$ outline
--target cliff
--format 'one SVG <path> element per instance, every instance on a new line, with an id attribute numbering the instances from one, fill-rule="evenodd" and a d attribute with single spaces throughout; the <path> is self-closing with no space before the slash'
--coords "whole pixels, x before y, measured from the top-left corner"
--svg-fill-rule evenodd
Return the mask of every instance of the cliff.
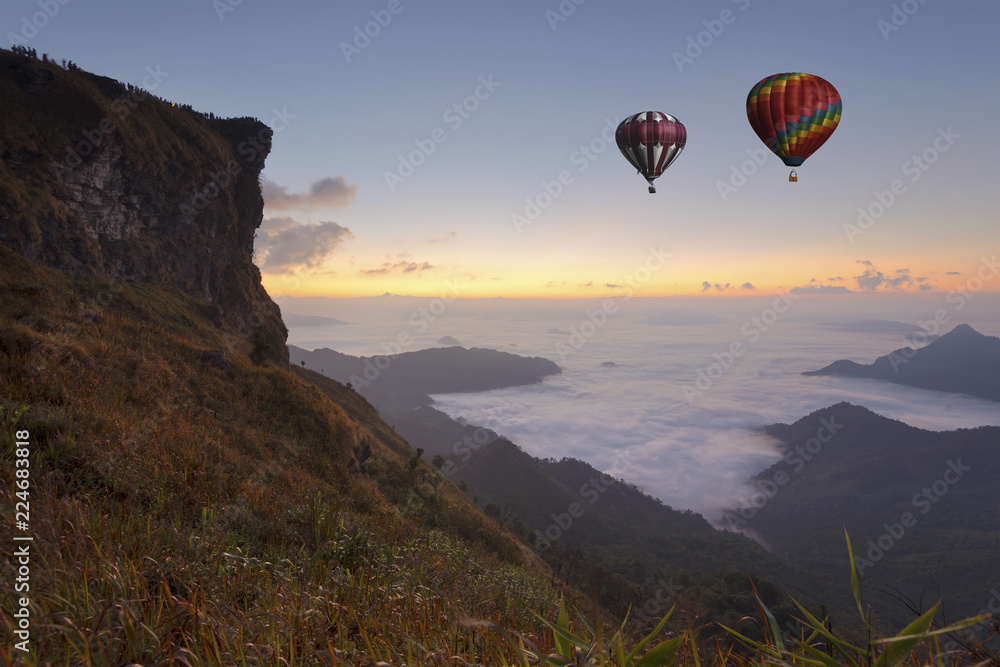
<path id="1" fill-rule="evenodd" d="M 252 261 L 254 232 L 261 223 L 263 203 L 258 180 L 270 147 L 271 129 L 254 118 L 216 119 L 160 99 L 143 90 L 79 70 L 0 49 L 0 99 L 4 100 L 0 123 L 0 242 L 27 258 L 74 275 L 124 282 L 149 281 L 176 288 L 205 302 L 209 318 L 233 337 L 253 344 L 261 357 L 287 366 L 286 331 L 279 310 L 261 285 L 259 271 Z"/>

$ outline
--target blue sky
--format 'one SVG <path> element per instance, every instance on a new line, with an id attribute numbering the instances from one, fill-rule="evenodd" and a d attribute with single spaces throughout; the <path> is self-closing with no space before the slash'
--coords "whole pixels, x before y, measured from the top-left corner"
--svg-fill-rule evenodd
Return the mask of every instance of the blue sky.
<path id="1" fill-rule="evenodd" d="M 110 2 L 11 0 L 2 9 L 5 43 L 16 33 L 41 52 L 72 60 L 84 69 L 141 85 L 150 68 L 166 73 L 155 94 L 224 116 L 253 115 L 269 123 L 279 110 L 290 119 L 276 135 L 265 173 L 272 193 L 304 193 L 291 204 L 269 197 L 259 254 L 271 294 L 375 295 L 385 292 L 436 296 L 448 280 L 463 279 L 469 296 L 583 297 L 607 295 L 656 248 L 671 258 L 642 288 L 647 295 L 701 294 L 761 293 L 810 285 L 841 291 L 948 291 L 969 282 L 1000 246 L 997 226 L 1000 131 L 993 119 L 1000 102 L 995 66 L 1000 60 L 1000 2 L 943 0 L 632 2 L 554 0 L 490 2 L 409 0 L 359 2 L 196 0 Z M 831 139 L 799 169 L 799 183 L 787 183 L 787 169 L 771 154 L 762 166 L 743 164 L 762 147 L 745 118 L 745 95 L 759 79 L 784 71 L 808 72 L 829 80 L 843 96 L 843 120 Z M 671 113 L 688 127 L 688 146 L 651 194 L 603 131 L 626 116 L 645 109 Z M 525 214 L 530 200 L 543 204 L 563 171 L 568 182 L 530 224 L 516 229 L 511 216 Z M 864 229 L 857 228 L 858 208 L 875 212 L 897 180 L 895 200 Z M 433 143 L 434 151 L 401 177 L 400 160 Z M 922 170 L 911 159 L 925 154 L 935 159 Z M 1000 291 L 999 279 L 982 289 Z"/>

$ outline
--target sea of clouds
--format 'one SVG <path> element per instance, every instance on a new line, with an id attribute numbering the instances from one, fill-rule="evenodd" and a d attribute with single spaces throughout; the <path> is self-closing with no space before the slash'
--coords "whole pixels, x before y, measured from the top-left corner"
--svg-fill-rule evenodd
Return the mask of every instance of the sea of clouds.
<path id="1" fill-rule="evenodd" d="M 431 308 L 435 300 L 410 297 L 355 299 L 289 299 L 281 306 L 290 312 L 325 315 L 349 322 L 338 326 L 291 328 L 288 342 L 308 349 L 327 347 L 350 354 L 370 355 L 396 351 L 401 332 L 412 338 L 402 352 L 434 346 L 447 335 L 468 347 L 485 347 L 554 360 L 564 371 L 537 384 L 485 392 L 434 396 L 438 409 L 472 423 L 487 424 L 537 457 L 576 457 L 608 471 L 624 451 L 634 463 L 621 475 L 674 508 L 691 509 L 717 521 L 720 509 L 745 504 L 752 493 L 745 480 L 780 458 L 774 441 L 758 432 L 766 424 L 792 422 L 816 410 L 844 400 L 923 429 L 942 430 L 1000 424 L 1000 404 L 963 396 L 915 389 L 878 381 L 800 375 L 842 358 L 867 363 L 904 345 L 921 346 L 932 340 L 934 315 L 943 309 L 946 317 L 935 332 L 944 333 L 963 322 L 988 335 L 1000 335 L 1000 298 L 981 293 L 958 309 L 939 295 L 880 295 L 780 296 L 729 298 L 648 298 L 559 301 L 490 299 L 453 301 Z"/>

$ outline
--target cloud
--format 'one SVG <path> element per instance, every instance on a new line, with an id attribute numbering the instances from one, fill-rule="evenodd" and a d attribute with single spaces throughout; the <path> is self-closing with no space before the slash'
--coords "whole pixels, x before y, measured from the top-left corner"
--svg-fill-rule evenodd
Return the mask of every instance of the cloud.
<path id="1" fill-rule="evenodd" d="M 747 283 L 743 283 L 740 287 L 741 290 L 749 290 L 751 291 L 756 289 L 754 285 L 749 282 L 745 282 Z"/>
<path id="2" fill-rule="evenodd" d="M 889 275 L 882 272 L 871 262 L 867 260 L 856 260 L 866 268 L 863 274 L 854 278 L 860 290 L 868 292 L 891 290 L 899 290 L 914 286 L 915 283 L 921 283 L 927 280 L 926 276 L 914 278 L 908 268 L 897 269 L 893 274 Z"/>
<path id="3" fill-rule="evenodd" d="M 255 260 L 264 273 L 291 273 L 295 267 L 317 268 L 335 248 L 345 241 L 355 238 L 349 229 L 331 221 L 323 221 L 316 223 L 302 223 L 290 217 L 265 218 L 257 232 L 255 244 Z"/>
<path id="4" fill-rule="evenodd" d="M 616 289 L 620 288 L 622 286 L 618 284 L 608 283 L 606 283 L 605 286 L 609 288 Z"/>
<path id="5" fill-rule="evenodd" d="M 944 274 L 946 275 L 961 275 L 961 273 L 957 271 L 949 271 Z"/>
<path id="6" fill-rule="evenodd" d="M 451 231 L 451 232 L 441 237 L 434 238 L 434 237 L 427 239 L 431 243 L 438 243 L 450 241 L 455 239 L 457 235 L 456 231 Z"/>
<path id="7" fill-rule="evenodd" d="M 565 318 L 538 326 L 537 335 L 521 342 L 564 367 L 565 373 L 538 384 L 483 392 L 435 396 L 435 408 L 475 424 L 486 424 L 537 457 L 576 457 L 608 471 L 624 451 L 633 464 L 618 475 L 644 488 L 671 506 L 703 512 L 711 522 L 718 507 L 739 505 L 757 496 L 743 481 L 781 459 L 782 452 L 775 441 L 759 433 L 761 425 L 793 422 L 815 410 L 848 401 L 924 429 L 945 430 L 997 423 L 996 403 L 898 385 L 850 378 L 808 377 L 799 374 L 847 356 L 866 363 L 900 346 L 900 338 L 889 335 L 877 344 L 867 335 L 846 335 L 843 331 L 816 327 L 793 334 L 781 333 L 781 344 L 754 347 L 752 354 L 745 354 L 692 404 L 684 399 L 683 385 L 694 385 L 700 370 L 708 369 L 727 348 L 732 322 L 743 321 L 747 313 L 746 303 L 721 303 L 712 295 L 703 302 L 724 318 L 722 324 L 708 324 L 683 336 L 666 334 L 671 344 L 659 346 L 651 356 L 646 336 L 622 337 L 605 346 L 595 337 L 586 343 L 587 354 L 574 354 L 561 364 L 552 346 L 579 322 L 579 310 L 566 309 Z M 863 299 L 814 300 L 811 307 L 804 298 L 793 309 L 814 309 L 815 316 L 855 318 L 868 308 Z M 448 332 L 468 344 L 482 338 L 481 320 L 457 317 Z M 886 308 L 925 317 L 923 307 L 891 294 L 878 305 L 878 316 L 887 316 Z M 649 313 L 638 301 L 615 316 L 617 325 L 630 330 Z M 543 304 L 518 305 L 502 312 L 504 316 L 520 315 L 534 323 Z M 599 363 L 608 360 L 621 366 L 612 373 Z M 549 303 L 547 313 L 552 316 L 559 312 Z M 837 446 L 837 439 L 823 447 Z"/>
<path id="8" fill-rule="evenodd" d="M 399 260 L 394 262 L 390 260 L 385 262 L 378 268 L 363 270 L 358 272 L 365 275 L 373 275 L 386 274 L 394 272 L 399 272 L 405 274 L 433 269 L 433 266 L 427 262 L 418 262 Z"/>
<path id="9" fill-rule="evenodd" d="M 578 283 L 578 286 L 581 287 L 586 287 L 588 288 L 593 286 L 593 282 L 592 281 L 585 284 L 583 283 Z"/>
<path id="10" fill-rule="evenodd" d="M 266 179 L 262 186 L 262 193 L 265 203 L 265 208 L 272 210 L 279 210 L 302 209 L 314 207 L 342 208 L 351 204 L 356 197 L 358 185 L 348 185 L 342 175 L 335 178 L 329 177 L 312 182 L 307 193 L 289 193 L 288 188 Z"/>
<path id="11" fill-rule="evenodd" d="M 808 285 L 804 286 L 797 286 L 788 291 L 793 294 L 849 294 L 853 292 L 844 286 L 820 285 Z"/>
<path id="12" fill-rule="evenodd" d="M 702 286 L 702 292 L 706 291 L 714 287 L 717 292 L 727 291 L 725 290 L 733 289 L 731 283 L 722 284 L 718 283 L 713 284 L 707 281 L 703 281 Z"/>

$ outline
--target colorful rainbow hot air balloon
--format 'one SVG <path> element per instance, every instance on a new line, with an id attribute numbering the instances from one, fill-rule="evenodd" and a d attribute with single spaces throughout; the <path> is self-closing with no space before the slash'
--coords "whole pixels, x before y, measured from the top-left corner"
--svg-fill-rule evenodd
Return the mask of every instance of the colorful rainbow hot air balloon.
<path id="1" fill-rule="evenodd" d="M 648 111 L 635 114 L 622 121 L 616 131 L 616 142 L 623 155 L 648 181 L 650 194 L 656 192 L 653 182 L 675 161 L 682 151 L 686 142 L 686 129 L 680 121 L 668 114 L 655 111 Z"/>
<path id="2" fill-rule="evenodd" d="M 785 166 L 796 167 L 823 145 L 832 134 L 841 119 L 842 103 L 840 95 L 830 83 L 818 76 L 802 73 L 782 73 L 767 77 L 756 84 L 747 97 L 747 115 L 752 128 L 765 145 L 784 161 Z M 788 180 L 796 181 L 794 169 Z"/>

